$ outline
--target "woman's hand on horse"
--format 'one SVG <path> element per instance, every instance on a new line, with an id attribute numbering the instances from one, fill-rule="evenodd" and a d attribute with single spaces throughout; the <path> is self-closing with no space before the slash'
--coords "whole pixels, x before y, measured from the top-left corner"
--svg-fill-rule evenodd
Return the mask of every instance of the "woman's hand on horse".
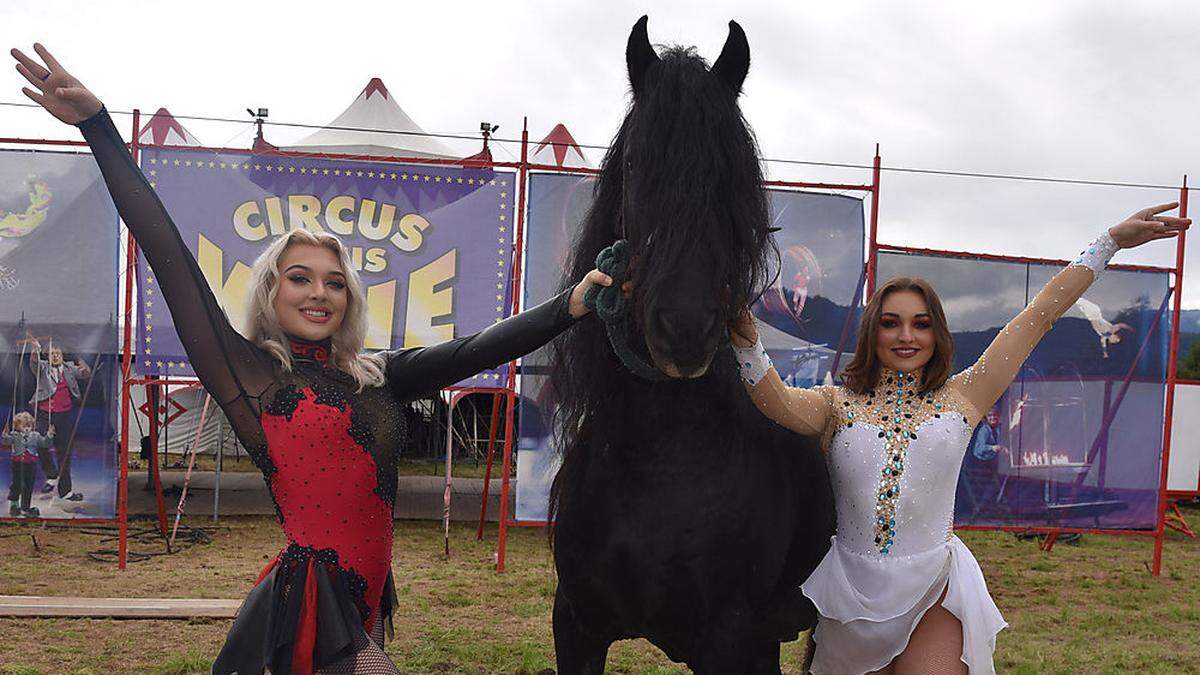
<path id="1" fill-rule="evenodd" d="M 573 318 L 578 319 L 586 315 L 590 311 L 584 304 L 584 296 L 588 289 L 594 285 L 609 287 L 613 282 L 612 278 L 597 269 L 593 269 L 576 285 L 571 294 L 569 302 L 569 313 Z"/>
<path id="2" fill-rule="evenodd" d="M 734 346 L 740 348 L 748 348 L 753 346 L 759 339 L 757 328 L 753 315 L 748 307 L 742 310 L 739 317 L 738 324 L 731 333 L 731 340 Z"/>
<path id="3" fill-rule="evenodd" d="M 1158 215 L 1179 206 L 1177 201 L 1140 210 L 1122 222 L 1110 228 L 1109 234 L 1120 248 L 1133 248 L 1154 240 L 1173 238 L 1189 228 L 1192 219 Z"/>
<path id="4" fill-rule="evenodd" d="M 99 99 L 80 83 L 76 78 L 66 71 L 46 48 L 35 42 L 34 49 L 44 62 L 44 66 L 14 47 L 10 52 L 17 61 L 16 69 L 34 88 L 24 87 L 22 92 L 62 122 L 75 125 L 95 115 L 103 107 Z"/>

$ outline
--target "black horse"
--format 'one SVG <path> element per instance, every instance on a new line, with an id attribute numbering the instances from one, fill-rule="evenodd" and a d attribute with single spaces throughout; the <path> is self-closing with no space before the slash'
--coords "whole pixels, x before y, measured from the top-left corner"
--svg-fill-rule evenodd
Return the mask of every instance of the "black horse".
<path id="1" fill-rule="evenodd" d="M 736 102 L 749 66 L 749 49 L 742 29 L 733 21 L 723 52 L 711 68 L 691 49 L 671 47 L 658 56 L 648 40 L 645 16 L 632 29 L 626 55 L 634 101 L 600 169 L 593 204 L 575 244 L 564 280 L 577 279 L 593 266 L 598 253 L 617 239 L 627 238 L 632 255 L 629 343 L 667 377 L 655 383 L 632 375 L 615 356 L 601 321 L 582 322 L 554 346 L 549 390 L 557 405 L 556 427 L 563 460 L 551 494 L 552 538 L 559 581 L 553 618 L 558 665 L 561 673 L 602 673 L 611 642 L 644 636 L 676 661 L 702 673 L 779 672 L 779 645 L 815 624 L 815 610 L 797 589 L 827 551 L 835 520 L 828 474 L 815 440 L 798 437 L 762 417 L 744 392 L 727 338 L 738 311 L 760 292 L 778 255 L 770 235 L 768 207 L 756 144 Z"/>

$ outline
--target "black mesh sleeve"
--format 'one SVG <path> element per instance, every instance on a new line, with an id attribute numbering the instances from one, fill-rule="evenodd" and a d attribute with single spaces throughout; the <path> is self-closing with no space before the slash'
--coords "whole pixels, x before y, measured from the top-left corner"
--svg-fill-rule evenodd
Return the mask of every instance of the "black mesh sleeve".
<path id="1" fill-rule="evenodd" d="M 120 215 L 134 236 L 156 277 L 187 355 L 202 384 L 224 410 L 246 447 L 261 441 L 262 433 L 256 408 L 246 397 L 261 395 L 272 382 L 273 372 L 270 357 L 234 330 L 163 205 L 133 160 L 106 110 L 78 124 L 93 153 Z"/>
<path id="2" fill-rule="evenodd" d="M 544 345 L 575 322 L 568 312 L 571 289 L 554 298 L 493 325 L 473 335 L 455 339 L 433 346 L 385 352 L 387 385 L 399 400 L 411 400 L 426 396 L 486 369 L 493 368 L 531 352 Z"/>

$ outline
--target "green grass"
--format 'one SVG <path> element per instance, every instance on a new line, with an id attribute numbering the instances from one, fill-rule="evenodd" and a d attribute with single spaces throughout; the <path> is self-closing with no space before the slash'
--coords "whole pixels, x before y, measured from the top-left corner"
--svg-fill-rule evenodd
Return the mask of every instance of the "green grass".
<path id="1" fill-rule="evenodd" d="M 1171 532 L 1165 548 L 1163 576 L 1150 576 L 1151 538 L 1086 535 L 1078 545 L 1059 544 L 1049 554 L 1000 532 L 964 532 L 959 534 L 978 558 L 997 603 L 1011 626 L 999 635 L 995 666 L 1000 673 L 1200 673 L 1200 541 Z M 493 572 L 494 525 L 481 543 L 474 540 L 474 527 L 464 524 L 452 527 L 451 558 L 443 558 L 439 523 L 398 522 L 393 565 L 400 600 L 395 619 L 396 636 L 385 649 L 404 673 L 544 673 L 555 668 L 550 621 L 555 581 L 543 530 L 510 529 L 507 573 Z M 230 518 L 213 531 L 213 543 L 132 564 L 126 572 L 88 560 L 87 551 L 112 545 L 75 528 L 0 525 L 0 594 L 241 598 L 263 565 L 284 543 L 278 526 L 268 518 Z M 166 621 L 117 621 L 101 619 L 0 619 L 0 675 L 79 673 L 207 673 L 230 625 L 226 620 Z M 684 673 L 646 641 L 619 642 L 609 651 L 608 668 L 611 673 Z M 783 646 L 784 672 L 797 672 L 802 655 L 798 642 Z M 1184 510 L 1192 525 L 1200 525 L 1200 508 Z"/>

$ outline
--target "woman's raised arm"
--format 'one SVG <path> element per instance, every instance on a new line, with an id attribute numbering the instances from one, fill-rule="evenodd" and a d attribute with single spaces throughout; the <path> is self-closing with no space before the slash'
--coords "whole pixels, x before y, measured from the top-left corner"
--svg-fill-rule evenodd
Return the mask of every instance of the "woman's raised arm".
<path id="1" fill-rule="evenodd" d="M 975 409 L 977 419 L 981 418 L 1010 385 L 1026 359 L 1059 317 L 1073 306 L 1103 270 L 1108 261 L 1119 249 L 1136 247 L 1153 240 L 1173 238 L 1189 227 L 1190 219 L 1159 215 L 1177 207 L 1176 202 L 1140 210 L 1119 224 L 1112 227 L 1088 245 L 1075 260 L 1062 270 L 1045 285 L 1026 308 L 1007 324 L 975 363 L 951 380 L 951 384 L 963 394 Z"/>
<path id="2" fill-rule="evenodd" d="M 268 357 L 233 329 L 166 210 L 128 152 L 124 142 L 98 98 L 65 69 L 42 45 L 33 46 L 45 66 L 15 48 L 10 52 L 17 61 L 16 69 L 32 84 L 22 91 L 62 122 L 78 126 L 90 146 L 119 213 L 135 237 L 159 283 L 181 341 L 195 371 L 205 388 L 224 406 L 247 393 L 258 395 L 269 385 L 272 371 Z M 240 417 L 225 410 L 236 426 Z"/>

